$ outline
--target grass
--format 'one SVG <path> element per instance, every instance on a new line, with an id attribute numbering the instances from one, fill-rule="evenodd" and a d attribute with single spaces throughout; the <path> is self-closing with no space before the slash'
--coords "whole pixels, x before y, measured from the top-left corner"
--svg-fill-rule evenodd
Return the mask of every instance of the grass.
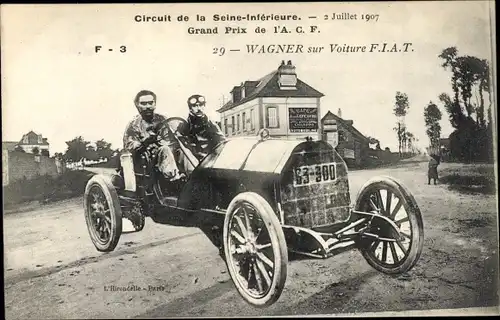
<path id="1" fill-rule="evenodd" d="M 468 164 L 455 167 L 455 166 L 442 169 L 439 173 L 440 177 L 439 180 L 441 183 L 448 184 L 450 189 L 469 194 L 473 193 L 488 194 L 496 194 L 496 181 L 494 169 L 494 166 L 490 164 Z"/>
<path id="2" fill-rule="evenodd" d="M 95 174 L 85 170 L 81 171 L 68 171 L 58 177 L 53 177 L 48 175 L 42 176 L 29 180 L 25 179 L 14 182 L 4 187 L 4 208 L 8 209 L 20 204 L 35 201 L 42 203 L 47 203 L 67 199 L 78 196 L 83 195 L 87 181 Z"/>

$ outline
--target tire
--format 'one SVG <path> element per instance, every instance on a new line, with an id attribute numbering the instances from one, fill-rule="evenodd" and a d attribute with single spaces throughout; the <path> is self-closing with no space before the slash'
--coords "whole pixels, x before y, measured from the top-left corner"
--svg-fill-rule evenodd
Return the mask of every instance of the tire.
<path id="1" fill-rule="evenodd" d="M 118 196 L 116 191 L 111 181 L 110 177 L 102 175 L 94 175 L 88 182 L 85 189 L 84 198 L 84 210 L 87 227 L 91 240 L 98 251 L 103 252 L 109 252 L 114 250 L 119 241 L 122 231 L 122 213 Z M 93 205 L 99 203 L 100 208 L 96 209 Z"/>
<path id="2" fill-rule="evenodd" d="M 246 302 L 255 307 L 268 307 L 277 301 L 283 291 L 287 275 L 288 254 L 286 242 L 281 225 L 274 211 L 266 200 L 258 194 L 251 192 L 245 192 L 238 195 L 233 199 L 228 207 L 224 223 L 223 233 L 224 255 L 229 274 L 237 290 Z M 250 238 L 247 244 L 242 243 L 247 230 L 251 228 Z M 248 228 L 249 223 L 254 225 Z M 252 270 L 253 278 L 250 271 Z"/>
<path id="3" fill-rule="evenodd" d="M 424 240 L 424 228 L 422 216 L 419 208 L 413 196 L 410 192 L 403 184 L 391 177 L 376 177 L 371 179 L 363 186 L 358 194 L 354 210 L 366 212 L 373 210 L 373 208 L 369 201 L 370 197 L 375 194 L 375 198 L 371 198 L 376 207 L 380 209 L 382 214 L 390 218 L 398 226 L 404 237 L 405 242 L 409 240 L 408 247 L 406 247 L 403 241 L 392 242 L 380 241 L 372 239 L 364 239 L 358 243 L 361 253 L 369 264 L 378 271 L 388 274 L 399 274 L 404 273 L 412 269 L 419 259 L 423 250 Z M 402 225 L 409 223 L 410 233 L 402 229 Z M 381 247 L 381 258 L 377 257 L 376 250 Z M 401 218 L 402 208 L 405 211 L 407 218 Z M 401 202 L 400 210 L 396 210 L 400 203 L 394 199 L 396 196 Z M 385 204 L 383 201 L 383 192 L 380 190 L 385 190 L 386 197 Z M 390 251 L 392 263 L 388 263 L 388 257 Z M 387 203 L 390 196 L 389 210 L 387 210 Z M 403 255 L 399 257 L 397 247 Z M 376 194 L 380 194 L 380 198 L 376 198 Z"/>

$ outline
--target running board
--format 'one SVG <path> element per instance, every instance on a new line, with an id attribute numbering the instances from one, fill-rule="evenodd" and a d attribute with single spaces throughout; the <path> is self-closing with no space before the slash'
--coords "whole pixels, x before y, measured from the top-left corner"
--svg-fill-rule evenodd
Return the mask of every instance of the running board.
<path id="1" fill-rule="evenodd" d="M 356 248 L 355 242 L 351 240 L 352 241 L 348 241 L 340 242 L 332 246 L 326 250 L 326 254 L 321 252 L 320 250 L 316 250 L 312 252 L 307 252 L 296 250 L 292 248 L 288 248 L 288 251 L 301 255 L 313 258 L 322 259 L 326 259 L 344 252 L 349 251 Z"/>

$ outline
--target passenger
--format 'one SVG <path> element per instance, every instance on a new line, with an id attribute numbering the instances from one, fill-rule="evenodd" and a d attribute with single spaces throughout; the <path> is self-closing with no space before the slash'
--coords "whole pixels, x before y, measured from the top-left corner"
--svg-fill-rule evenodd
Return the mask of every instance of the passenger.
<path id="1" fill-rule="evenodd" d="M 179 127 L 179 133 L 187 139 L 188 147 L 199 161 L 200 160 L 213 150 L 221 142 L 225 141 L 225 137 L 219 127 L 208 118 L 204 111 L 206 104 L 205 97 L 199 94 L 195 94 L 188 98 L 189 115 L 187 119 L 187 125 L 185 126 Z"/>
<path id="2" fill-rule="evenodd" d="M 139 113 L 127 126 L 123 139 L 124 148 L 132 154 L 134 158 L 138 154 L 145 151 L 146 147 L 158 139 L 158 134 L 156 131 L 160 124 L 164 122 L 167 118 L 154 112 L 156 105 L 156 94 L 147 90 L 142 90 L 135 96 L 134 103 Z M 174 142 L 170 141 L 160 140 L 158 147 L 153 149 L 153 153 L 157 159 L 155 164 L 164 177 L 172 181 L 181 178 L 173 153 L 169 146 Z"/>

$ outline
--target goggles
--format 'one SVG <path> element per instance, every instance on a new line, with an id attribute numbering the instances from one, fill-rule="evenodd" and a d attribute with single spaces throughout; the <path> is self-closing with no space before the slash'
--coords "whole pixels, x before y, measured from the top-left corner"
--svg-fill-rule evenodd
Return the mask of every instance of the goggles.
<path id="1" fill-rule="evenodd" d="M 189 106 L 204 105 L 206 104 L 205 98 L 204 97 L 199 95 L 196 95 L 189 98 L 188 103 Z"/>

